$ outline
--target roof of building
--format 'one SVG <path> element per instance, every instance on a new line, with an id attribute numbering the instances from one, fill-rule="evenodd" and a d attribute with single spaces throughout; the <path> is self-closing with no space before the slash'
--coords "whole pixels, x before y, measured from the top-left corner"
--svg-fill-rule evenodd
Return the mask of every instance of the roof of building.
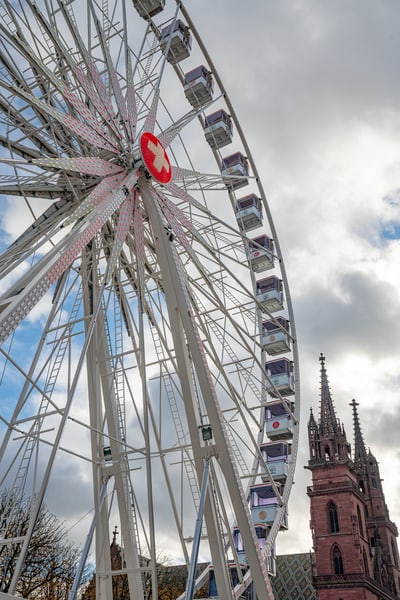
<path id="1" fill-rule="evenodd" d="M 313 553 L 299 553 L 301 554 L 278 555 L 276 561 L 277 571 L 276 577 L 271 578 L 272 585 L 275 596 L 275 600 L 317 600 L 316 592 L 312 585 L 312 567 Z"/>

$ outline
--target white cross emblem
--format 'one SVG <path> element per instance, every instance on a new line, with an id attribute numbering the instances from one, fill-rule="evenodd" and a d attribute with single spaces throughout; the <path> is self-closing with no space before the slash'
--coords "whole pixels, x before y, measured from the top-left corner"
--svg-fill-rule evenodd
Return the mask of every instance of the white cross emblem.
<path id="1" fill-rule="evenodd" d="M 168 174 L 170 170 L 170 166 L 165 154 L 164 148 L 162 146 L 158 141 L 156 146 L 150 139 L 147 145 L 148 150 L 154 154 L 154 158 L 153 165 L 155 169 L 160 173 L 164 167 Z"/>

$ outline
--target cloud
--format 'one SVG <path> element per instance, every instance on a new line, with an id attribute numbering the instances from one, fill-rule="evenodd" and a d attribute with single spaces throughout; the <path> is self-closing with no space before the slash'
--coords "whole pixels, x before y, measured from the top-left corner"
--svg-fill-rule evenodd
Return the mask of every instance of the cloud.
<path id="1" fill-rule="evenodd" d="M 399 300 L 398 290 L 394 284 L 377 280 L 361 272 L 350 271 L 336 277 L 330 286 L 320 286 L 316 283 L 310 286 L 309 291 L 297 299 L 297 312 L 300 321 L 299 336 L 299 343 L 310 349 L 315 343 L 316 339 L 320 339 L 326 353 L 332 356 L 340 355 L 344 348 L 346 353 L 357 352 L 362 354 L 373 355 L 377 353 L 380 357 L 391 356 L 400 334 L 400 324 L 397 319 Z"/>

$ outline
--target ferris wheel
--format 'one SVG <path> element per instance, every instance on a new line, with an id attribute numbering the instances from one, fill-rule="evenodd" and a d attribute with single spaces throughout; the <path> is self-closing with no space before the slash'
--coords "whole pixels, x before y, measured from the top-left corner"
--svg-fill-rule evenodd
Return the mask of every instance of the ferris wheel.
<path id="1" fill-rule="evenodd" d="M 0 1 L 0 185 L 5 223 L 2 232 L 0 319 L 1 358 L 0 483 L 12 506 L 26 497 L 32 498 L 30 522 L 23 536 L 13 538 L 6 518 L 0 524 L 0 546 L 17 555 L 12 574 L 0 583 L 2 597 L 19 595 L 19 584 L 39 510 L 43 504 L 69 524 L 87 514 L 81 525 L 86 541 L 71 596 L 75 598 L 86 556 L 94 555 L 98 596 L 111 598 L 110 530 L 119 522 L 125 563 L 118 573 L 127 575 L 131 600 L 147 599 L 148 581 L 157 590 L 157 562 L 164 556 L 188 565 L 187 599 L 202 588 L 209 598 L 273 598 L 269 575 L 274 573 L 276 535 L 288 527 L 287 504 L 293 480 L 299 434 L 299 379 L 295 329 L 287 280 L 277 236 L 256 165 L 219 74 L 183 3 L 169 0 L 20 0 Z"/>

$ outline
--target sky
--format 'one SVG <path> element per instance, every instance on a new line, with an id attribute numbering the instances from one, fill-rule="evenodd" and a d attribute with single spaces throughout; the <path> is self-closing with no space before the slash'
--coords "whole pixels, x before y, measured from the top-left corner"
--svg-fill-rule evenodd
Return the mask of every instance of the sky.
<path id="1" fill-rule="evenodd" d="M 309 502 L 305 490 L 311 482 L 310 473 L 304 468 L 308 460 L 307 422 L 311 406 L 318 415 L 319 397 L 319 354 L 323 352 L 337 415 L 344 424 L 349 442 L 353 442 L 351 399 L 359 401 L 359 414 L 366 445 L 378 459 L 390 516 L 400 527 L 400 413 L 399 409 L 400 309 L 400 161 L 398 147 L 400 123 L 400 84 L 397 65 L 400 48 L 398 29 L 400 7 L 397 0 L 306 0 L 253 0 L 247 3 L 228 0 L 186 0 L 188 10 L 218 70 L 241 122 L 268 196 L 286 264 L 295 315 L 300 359 L 302 422 L 296 477 L 289 504 L 289 530 L 278 536 L 278 553 L 306 552 L 312 545 L 309 529 Z M 12 221 L 5 224 L 11 232 Z"/>
<path id="2" fill-rule="evenodd" d="M 295 315 L 300 359 L 302 422 L 295 483 L 289 504 L 289 531 L 278 535 L 278 553 L 310 551 L 309 506 L 305 487 L 311 483 L 310 472 L 304 469 L 308 459 L 307 423 L 311 406 L 318 415 L 319 399 L 319 354 L 323 352 L 337 415 L 344 424 L 349 442 L 353 443 L 351 399 L 359 401 L 359 413 L 365 442 L 378 460 L 391 519 L 400 524 L 400 372 L 400 239 L 400 159 L 398 142 L 400 130 L 400 83 L 398 72 L 400 7 L 397 1 L 341 0 L 302 0 L 235 2 L 220 0 L 204 10 L 207 3 L 187 2 L 187 7 L 223 79 L 257 163 L 272 211 L 287 269 Z"/>

